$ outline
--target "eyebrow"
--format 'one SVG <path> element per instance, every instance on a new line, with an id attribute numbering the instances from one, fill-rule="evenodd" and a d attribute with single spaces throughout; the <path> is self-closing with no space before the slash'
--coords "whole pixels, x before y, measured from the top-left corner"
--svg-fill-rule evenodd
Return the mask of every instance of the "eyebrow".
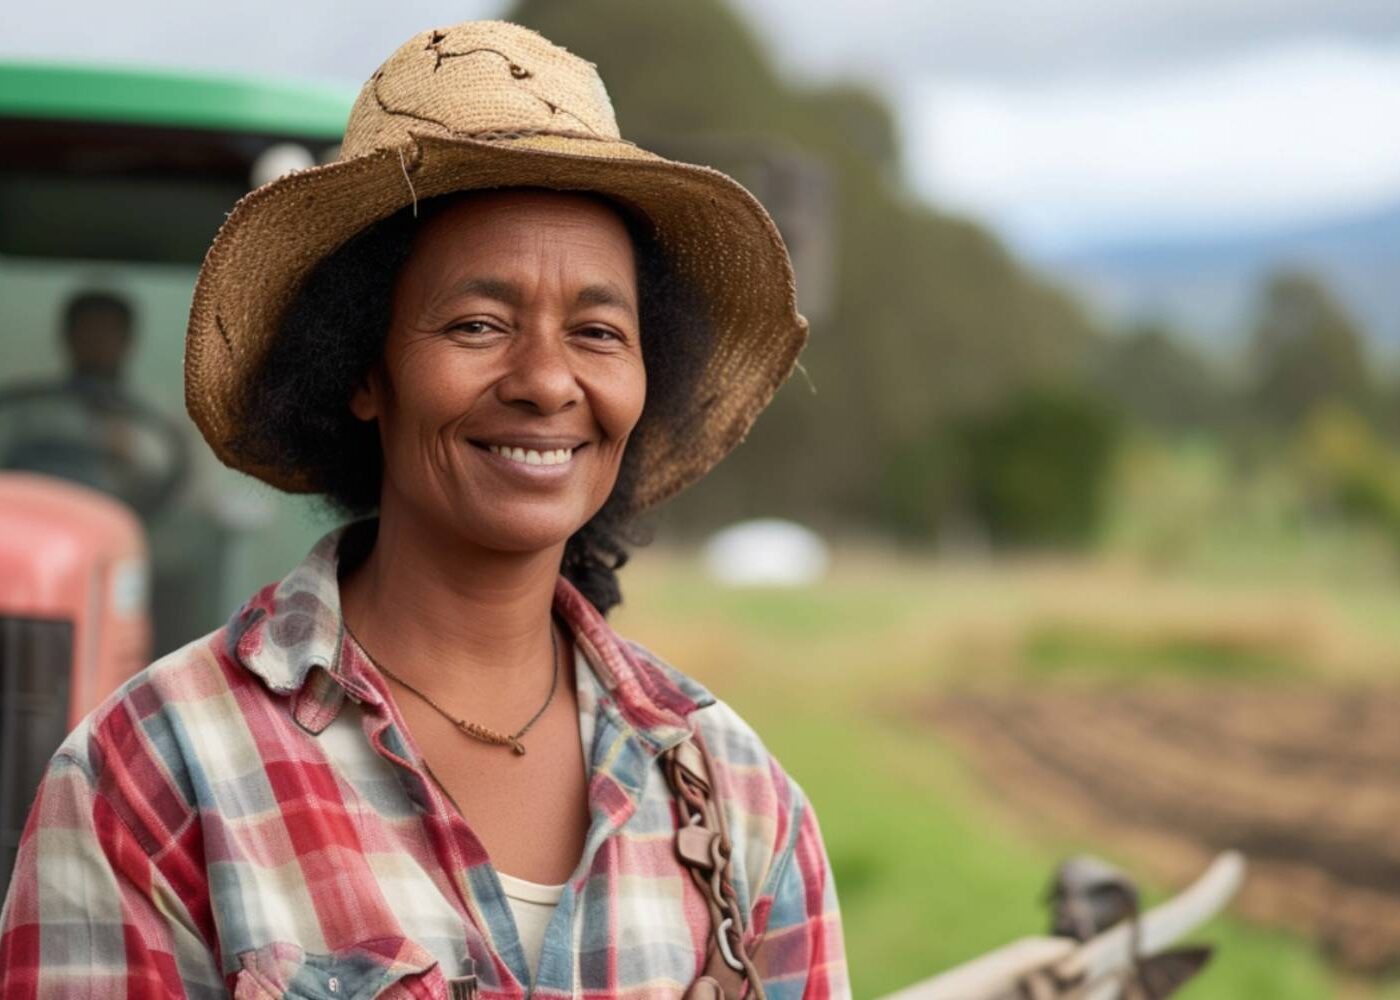
<path id="1" fill-rule="evenodd" d="M 494 278 L 475 278 L 464 281 L 453 289 L 453 297 L 484 297 L 518 308 L 523 303 L 523 295 L 518 285 L 506 280 Z M 576 297 L 576 305 L 590 305 L 620 308 L 635 318 L 636 308 L 632 300 L 623 290 L 613 283 L 599 283 L 585 286 Z"/>
<path id="2" fill-rule="evenodd" d="M 474 278 L 463 282 L 453 289 L 452 297 L 484 297 L 518 308 L 523 300 L 522 293 L 517 285 L 501 279 L 487 278 Z"/>
<path id="3" fill-rule="evenodd" d="M 613 283 L 589 285 L 582 289 L 576 299 L 576 304 L 583 305 L 611 306 L 622 309 L 634 317 L 636 316 L 636 308 L 630 297 Z"/>

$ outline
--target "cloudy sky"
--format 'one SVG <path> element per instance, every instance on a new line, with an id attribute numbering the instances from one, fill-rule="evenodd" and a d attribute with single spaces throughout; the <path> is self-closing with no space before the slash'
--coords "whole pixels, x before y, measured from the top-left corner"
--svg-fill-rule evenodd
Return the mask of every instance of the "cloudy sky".
<path id="1" fill-rule="evenodd" d="M 1400 199 L 1400 0 L 892 0 L 736 0 L 790 73 L 805 78 L 858 77 L 882 87 L 896 102 L 905 134 L 910 182 L 937 203 L 981 216 L 1026 250 L 1044 252 L 1089 242 L 1292 225 L 1359 212 Z M 394 45 L 423 27 L 501 12 L 501 0 L 397 0 L 392 4 L 355 0 L 268 0 L 176 5 L 153 1 L 69 0 L 60 19 L 28 0 L 15 0 L 0 10 L 0 57 L 37 56 L 360 81 Z"/>

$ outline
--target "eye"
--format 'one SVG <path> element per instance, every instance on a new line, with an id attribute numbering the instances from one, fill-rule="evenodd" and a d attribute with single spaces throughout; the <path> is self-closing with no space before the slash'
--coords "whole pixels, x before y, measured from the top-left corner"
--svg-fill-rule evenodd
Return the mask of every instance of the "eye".
<path id="1" fill-rule="evenodd" d="M 603 326 L 586 326 L 579 329 L 577 333 L 587 340 L 626 342 L 626 338 L 616 330 Z"/>
<path id="2" fill-rule="evenodd" d="M 480 336 L 496 332 L 500 329 L 497 325 L 484 320 L 465 320 L 453 324 L 447 328 L 448 332 L 459 332 L 471 336 Z"/>

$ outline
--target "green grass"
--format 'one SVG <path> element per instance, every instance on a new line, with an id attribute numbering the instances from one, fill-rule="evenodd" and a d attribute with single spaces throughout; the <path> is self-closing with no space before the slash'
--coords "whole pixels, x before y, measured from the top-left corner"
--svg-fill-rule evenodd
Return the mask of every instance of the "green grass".
<path id="1" fill-rule="evenodd" d="M 897 586 L 894 580 L 888 584 L 867 580 L 856 582 L 838 580 L 818 588 L 728 588 L 716 585 L 697 585 L 689 574 L 700 572 L 695 563 L 685 562 L 685 572 L 662 573 L 659 578 L 649 577 L 648 591 L 631 604 L 645 607 L 645 614 L 692 619 L 700 617 L 719 623 L 727 629 L 740 629 L 766 640 L 799 639 L 806 642 L 832 638 L 847 639 L 860 635 L 878 634 L 884 629 L 895 626 L 919 610 L 922 597 Z"/>
<path id="2" fill-rule="evenodd" d="M 645 552 L 624 578 L 628 600 L 616 625 L 707 684 L 749 720 L 815 804 L 835 873 L 855 994 L 878 997 L 1047 927 L 1044 891 L 1057 860 L 1082 850 L 1102 854 L 1131 869 L 1133 860 L 1115 855 L 1111 844 L 1075 840 L 1032 817 L 1015 816 L 935 732 L 917 722 L 917 706 L 946 679 L 976 674 L 978 664 L 950 663 L 965 647 L 946 638 L 968 619 L 977 618 L 1012 636 L 1013 651 L 1046 619 L 1039 586 L 1062 604 L 1065 589 L 1056 578 L 1035 585 L 1017 571 L 965 574 L 895 559 L 840 571 L 818 588 L 783 591 L 727 590 L 704 581 L 692 560 Z M 1337 996 L 1377 998 L 1375 983 L 1340 985 L 1316 947 L 1294 935 L 1248 925 L 1228 916 L 1214 921 L 1198 938 L 1219 948 L 1207 972 L 1178 995 L 1189 1000 L 1309 1000 Z M 1189 675 L 1236 668 L 1266 684 L 1274 665 L 1191 643 L 1152 650 L 1147 659 Z M 1081 638 L 1039 652 L 1072 672 L 1081 656 L 1115 654 Z M 1112 578 L 1069 602 L 1092 609 L 1122 582 Z M 1160 897 L 1166 887 L 1146 886 L 1148 894 Z"/>

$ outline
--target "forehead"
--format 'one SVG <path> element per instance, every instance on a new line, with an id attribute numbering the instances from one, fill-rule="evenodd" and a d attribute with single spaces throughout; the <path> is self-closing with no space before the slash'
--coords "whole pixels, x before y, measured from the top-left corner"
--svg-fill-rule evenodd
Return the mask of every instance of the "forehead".
<path id="1" fill-rule="evenodd" d="M 405 268 L 420 272 L 450 270 L 476 262 L 497 265 L 514 257 L 552 257 L 567 265 L 633 268 L 632 239 L 619 211 L 597 196 L 580 193 L 523 189 L 480 192 L 461 195 L 437 211 L 418 232 Z"/>
<path id="2" fill-rule="evenodd" d="M 87 331 L 94 330 L 129 329 L 130 319 L 127 311 L 118 306 L 108 303 L 95 303 L 80 307 L 73 311 L 69 320 L 71 328 Z"/>

